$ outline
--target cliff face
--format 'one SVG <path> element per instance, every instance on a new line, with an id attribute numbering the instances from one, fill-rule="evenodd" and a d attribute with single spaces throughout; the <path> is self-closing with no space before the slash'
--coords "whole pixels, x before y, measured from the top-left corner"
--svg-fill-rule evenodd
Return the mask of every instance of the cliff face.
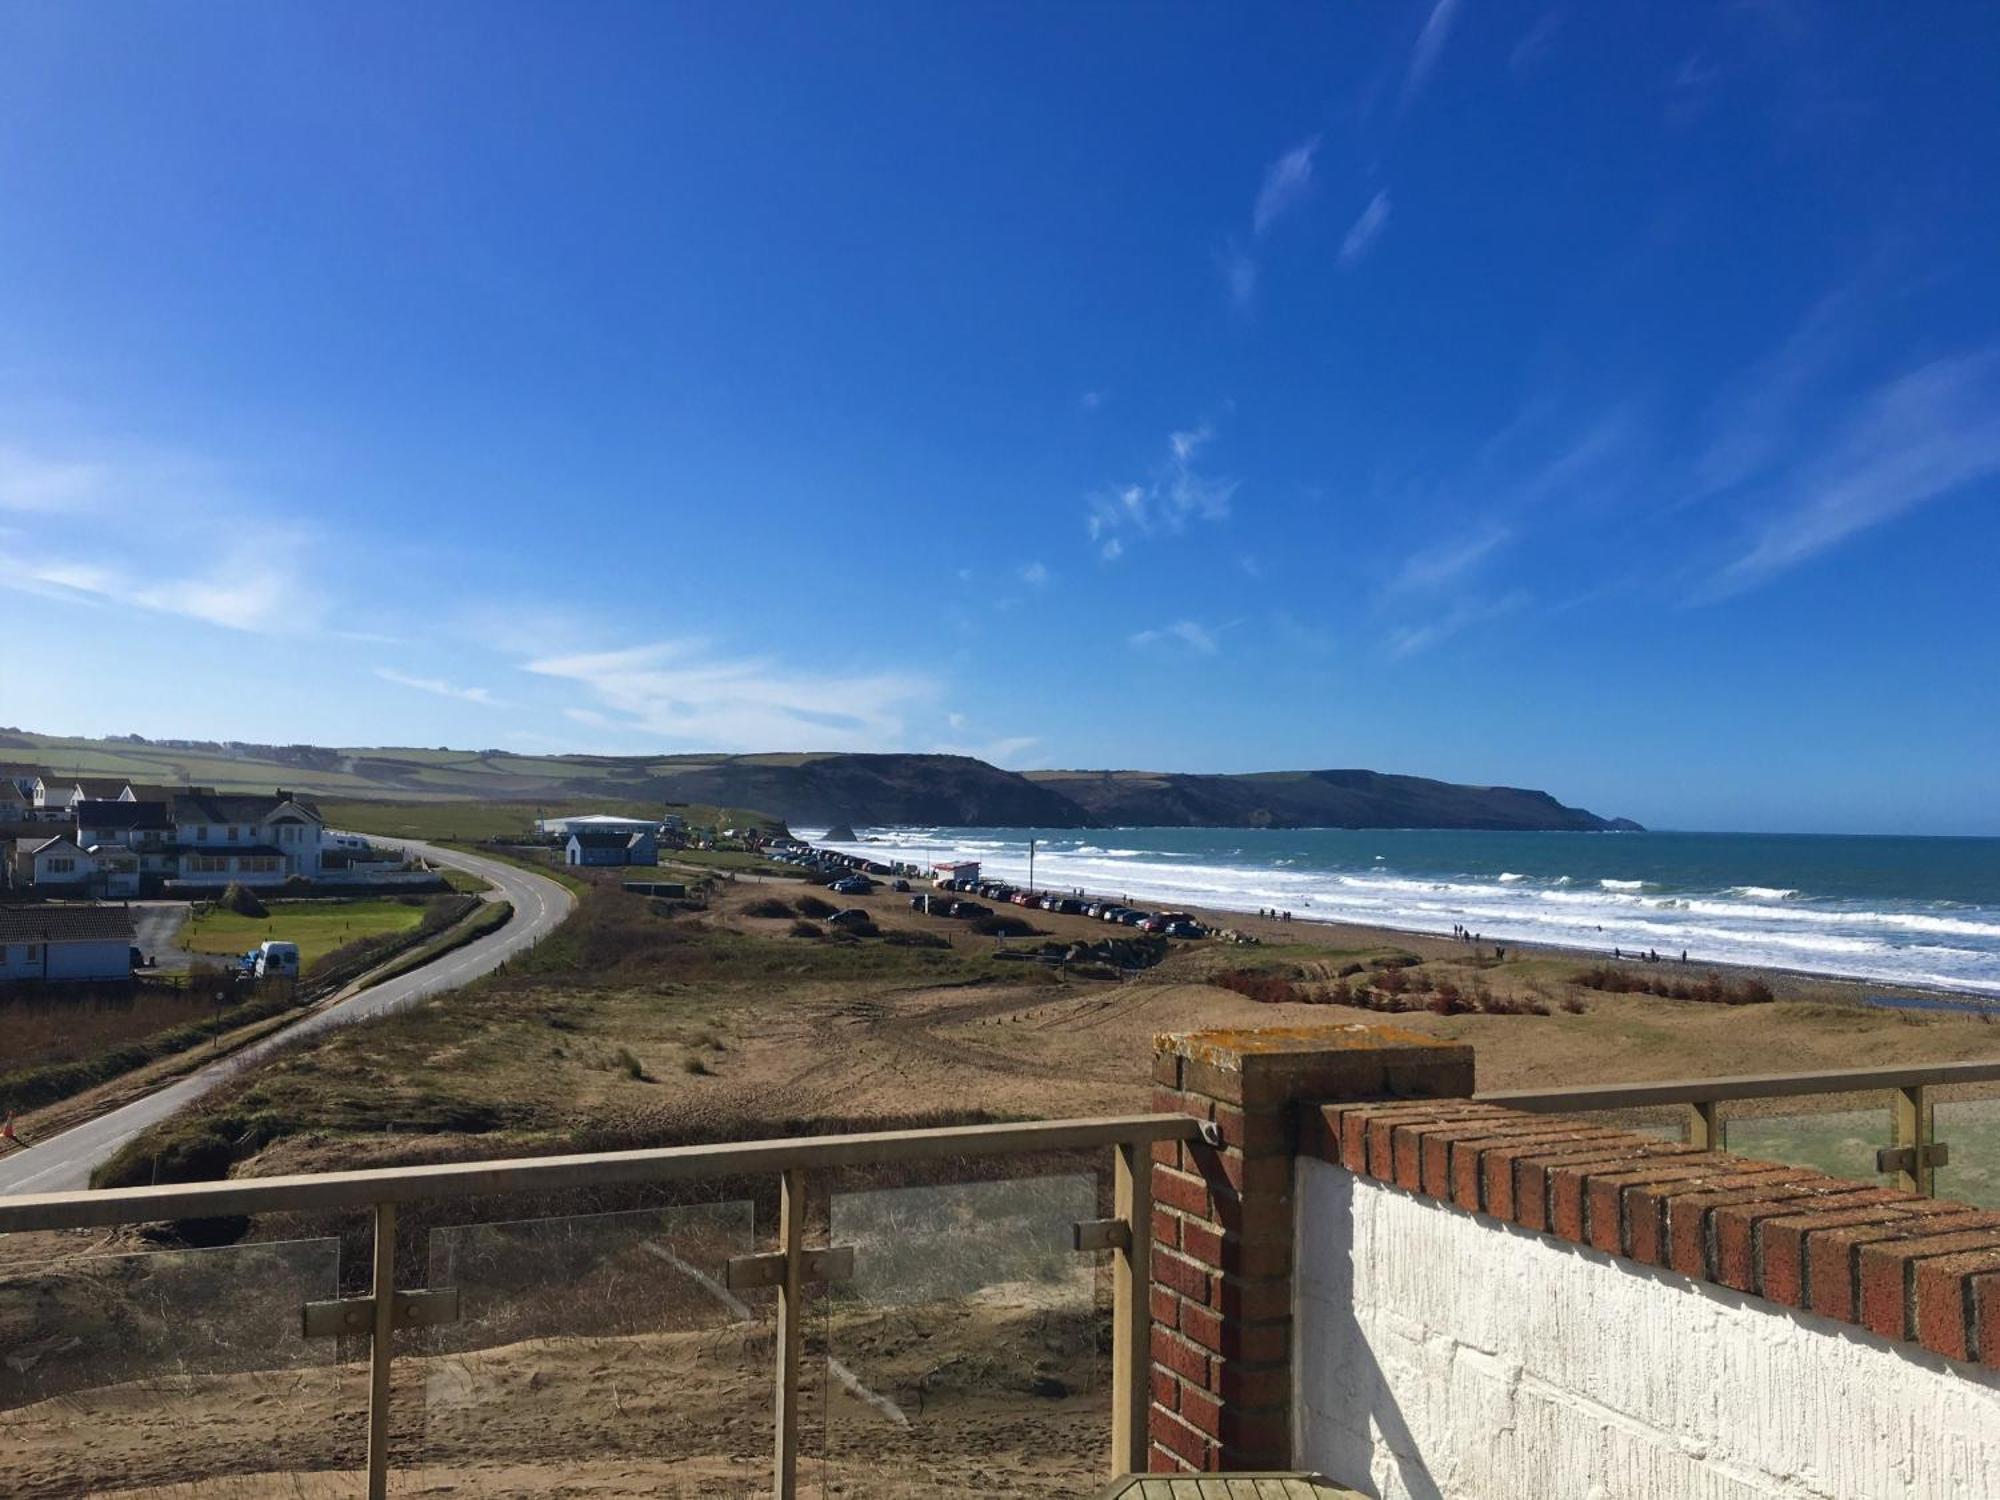
<path id="1" fill-rule="evenodd" d="M 1607 820 L 1585 810 L 1568 807 L 1541 790 L 1472 786 L 1363 770 L 1322 770 L 1218 775 L 1116 771 L 1041 771 L 1025 773 L 1032 781 L 1060 792 L 1100 824 L 1133 826 L 1408 828 L 1537 831 L 1591 831 L 1639 827 L 1626 820 Z"/>
<path id="2" fill-rule="evenodd" d="M 1033 771 L 1016 774 L 958 755 L 845 755 L 728 758 L 665 772 L 652 783 L 666 798 L 758 808 L 804 826 L 838 823 L 1034 827 L 1163 826 L 1408 828 L 1593 831 L 1622 826 L 1531 789 L 1467 786 L 1356 769 L 1216 775 L 1122 771 Z"/>
<path id="3" fill-rule="evenodd" d="M 841 754 L 805 757 L 731 757 L 684 770 L 669 769 L 648 783 L 664 799 L 755 808 L 801 826 L 916 824 L 1012 827 L 1093 827 L 1093 819 L 1069 799 L 1026 778 L 969 757 L 939 755 Z"/>

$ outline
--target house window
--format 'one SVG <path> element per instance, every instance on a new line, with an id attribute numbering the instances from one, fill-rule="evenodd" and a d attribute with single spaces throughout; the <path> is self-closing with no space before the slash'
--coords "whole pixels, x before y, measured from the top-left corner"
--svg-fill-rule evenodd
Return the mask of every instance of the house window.
<path id="1" fill-rule="evenodd" d="M 51 858 L 48 863 L 48 869 L 51 874 L 72 873 L 75 867 L 74 859 L 64 858 Z"/>
<path id="2" fill-rule="evenodd" d="M 237 841 L 239 832 L 236 826 L 232 825 L 227 828 L 226 837 L 228 841 L 233 842 Z"/>

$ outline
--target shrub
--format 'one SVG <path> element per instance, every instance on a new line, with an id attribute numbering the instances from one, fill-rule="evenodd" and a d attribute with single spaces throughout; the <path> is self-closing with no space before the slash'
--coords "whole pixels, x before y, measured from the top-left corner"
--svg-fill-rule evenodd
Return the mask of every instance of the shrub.
<path id="1" fill-rule="evenodd" d="M 794 905 L 799 915 L 807 918 L 822 919 L 832 916 L 839 908 L 815 896 L 807 895 L 799 898 Z"/>
<path id="2" fill-rule="evenodd" d="M 1395 997 L 1405 992 L 1409 987 L 1410 981 L 1401 966 L 1382 969 L 1373 980 L 1373 988 L 1383 994 Z"/>
<path id="3" fill-rule="evenodd" d="M 1353 1004 L 1353 997 L 1348 984 L 1343 977 L 1329 985 L 1323 992 L 1325 1003 L 1345 1006 Z"/>
<path id="4" fill-rule="evenodd" d="M 253 919 L 264 918 L 269 915 L 268 910 L 255 894 L 240 883 L 232 882 L 227 887 L 217 904 L 221 908 L 238 915 Z"/>
<path id="5" fill-rule="evenodd" d="M 883 935 L 887 945 L 914 948 L 950 950 L 950 940 L 942 934 L 929 932 L 901 930 L 892 930 Z"/>
<path id="6" fill-rule="evenodd" d="M 823 930 L 812 922 L 801 920 L 793 922 L 789 929 L 790 936 L 809 939 L 818 939 L 824 936 Z"/>
<path id="7" fill-rule="evenodd" d="M 1589 988 L 1611 993 L 1638 993 L 1698 1003 L 1734 1005 L 1771 1003 L 1775 997 L 1767 983 L 1754 975 L 1732 984 L 1713 974 L 1693 980 L 1671 978 L 1600 963 L 1580 971 L 1575 977 L 1576 982 Z"/>
<path id="8" fill-rule="evenodd" d="M 681 1067 L 684 1073 L 696 1076 L 710 1076 L 712 1070 L 704 1059 L 697 1055 L 689 1054 L 682 1059 Z"/>
<path id="9" fill-rule="evenodd" d="M 792 917 L 794 913 L 792 907 L 782 900 L 775 898 L 763 898 L 745 905 L 744 915 L 759 918 L 780 919 Z"/>
<path id="10" fill-rule="evenodd" d="M 1028 921 L 1012 915 L 992 914 L 975 920 L 970 929 L 980 935 L 1008 938 L 1038 936 L 1041 932 Z"/>
<path id="11" fill-rule="evenodd" d="M 1230 971 L 1215 976 L 1212 982 L 1223 988 L 1239 993 L 1258 1003 L 1272 1004 L 1301 1002 L 1305 997 L 1291 980 L 1281 975 L 1248 971 Z"/>
<path id="12" fill-rule="evenodd" d="M 640 1059 L 628 1047 L 621 1047 L 614 1053 L 613 1061 L 617 1069 L 634 1081 L 647 1082 L 652 1081 Z"/>
<path id="13" fill-rule="evenodd" d="M 1338 977 L 1344 979 L 1365 973 L 1365 966 L 1358 962 L 1351 962 L 1338 969 Z"/>

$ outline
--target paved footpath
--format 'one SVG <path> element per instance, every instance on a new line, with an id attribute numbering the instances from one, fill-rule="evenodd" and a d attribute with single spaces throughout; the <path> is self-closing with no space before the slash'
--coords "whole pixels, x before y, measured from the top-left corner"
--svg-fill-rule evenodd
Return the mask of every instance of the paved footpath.
<path id="1" fill-rule="evenodd" d="M 558 882 L 516 866 L 455 850 L 405 840 L 405 846 L 435 863 L 464 870 L 489 880 L 497 888 L 484 899 L 511 901 L 515 914 L 502 928 L 404 976 L 384 982 L 345 1001 L 312 1012 L 295 1023 L 131 1103 L 47 1139 L 0 1156 L 0 1194 L 45 1193 L 87 1189 L 91 1172 L 134 1136 L 160 1122 L 238 1072 L 254 1066 L 279 1047 L 326 1028 L 402 1008 L 422 998 L 465 985 L 546 936 L 567 917 L 575 902 L 572 893 Z"/>

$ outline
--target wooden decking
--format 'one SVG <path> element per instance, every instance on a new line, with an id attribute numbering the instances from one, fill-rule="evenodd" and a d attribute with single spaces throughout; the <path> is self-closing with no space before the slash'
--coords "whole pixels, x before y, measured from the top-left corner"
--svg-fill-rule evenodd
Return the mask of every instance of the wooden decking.
<path id="1" fill-rule="evenodd" d="M 1300 1472 L 1262 1472 L 1253 1474 L 1184 1476 L 1131 1476 L 1114 1481 L 1102 1494 L 1102 1500 L 1366 1500 L 1357 1491 L 1335 1484 L 1319 1476 Z"/>

